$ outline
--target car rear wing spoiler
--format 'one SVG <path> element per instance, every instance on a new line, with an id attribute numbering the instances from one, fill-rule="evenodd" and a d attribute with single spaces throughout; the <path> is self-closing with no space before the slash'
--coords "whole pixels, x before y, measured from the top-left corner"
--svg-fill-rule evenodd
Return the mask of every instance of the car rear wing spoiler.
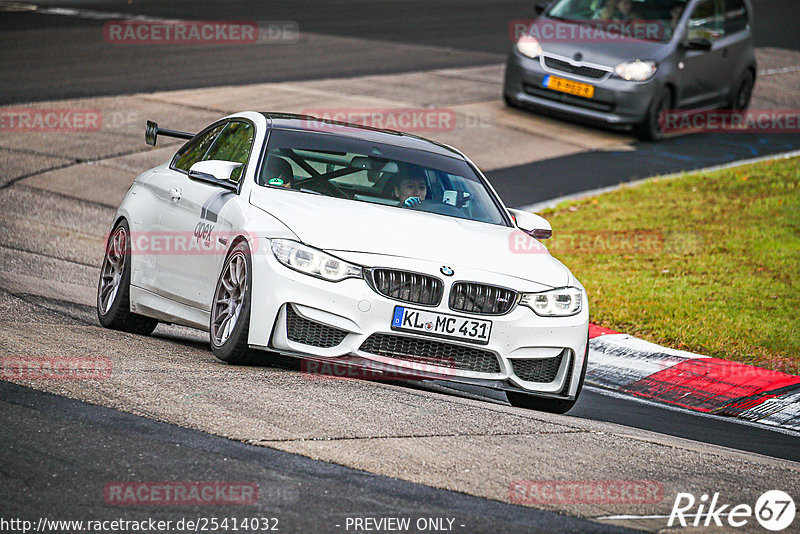
<path id="1" fill-rule="evenodd" d="M 193 138 L 195 134 L 163 128 L 160 128 L 156 122 L 148 120 L 146 121 L 145 140 L 147 145 L 155 146 L 159 134 L 166 136 L 184 139 L 189 139 Z"/>

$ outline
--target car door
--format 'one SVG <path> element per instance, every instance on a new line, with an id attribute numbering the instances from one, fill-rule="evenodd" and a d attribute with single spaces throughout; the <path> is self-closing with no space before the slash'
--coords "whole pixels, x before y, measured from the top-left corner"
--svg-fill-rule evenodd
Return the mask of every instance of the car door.
<path id="1" fill-rule="evenodd" d="M 680 69 L 681 86 L 679 107 L 696 108 L 710 105 L 719 101 L 721 95 L 726 91 L 729 80 L 728 65 L 729 53 L 726 43 L 723 39 L 725 35 L 722 0 L 702 0 L 696 4 L 690 15 L 683 37 L 684 42 L 706 39 L 711 45 L 711 50 L 694 50 L 684 46 L 684 55 L 679 63 L 684 66 Z"/>
<path id="2" fill-rule="evenodd" d="M 724 21 L 725 35 L 721 43 L 727 51 L 726 59 L 728 72 L 725 81 L 725 86 L 720 101 L 727 103 L 732 96 L 731 91 L 735 90 L 740 79 L 752 56 L 752 37 L 749 22 L 750 14 L 747 9 L 744 0 L 724 0 L 725 12 Z"/>
<path id="3" fill-rule="evenodd" d="M 169 165 L 160 168 L 147 180 L 146 185 L 150 190 L 155 201 L 152 212 L 154 216 L 141 235 L 137 236 L 136 249 L 141 258 L 139 263 L 146 264 L 147 268 L 143 270 L 143 288 L 164 296 L 171 295 L 171 289 L 174 285 L 174 275 L 165 269 L 165 256 L 175 252 L 174 236 L 162 226 L 165 221 L 180 215 L 182 208 L 180 202 L 186 186 L 188 168 L 203 157 L 211 144 L 224 127 L 226 123 L 217 123 L 207 128 L 182 146 L 173 157 Z"/>
<path id="4" fill-rule="evenodd" d="M 168 209 L 162 213 L 160 227 L 165 234 L 174 236 L 174 252 L 160 255 L 159 268 L 164 282 L 163 295 L 187 305 L 204 310 L 209 310 L 219 268 L 224 260 L 232 228 L 230 222 L 224 216 L 224 209 L 228 203 L 238 197 L 237 193 L 213 184 L 190 179 L 187 172 L 196 161 L 218 160 L 239 162 L 243 165 L 233 171 L 230 180 L 237 184 L 249 160 L 254 134 L 254 126 L 249 121 L 234 119 L 225 123 L 208 142 L 199 144 L 197 152 L 178 159 L 175 170 L 180 176 L 176 182 L 181 198 L 172 201 Z M 204 153 L 197 159 L 199 151 Z"/>

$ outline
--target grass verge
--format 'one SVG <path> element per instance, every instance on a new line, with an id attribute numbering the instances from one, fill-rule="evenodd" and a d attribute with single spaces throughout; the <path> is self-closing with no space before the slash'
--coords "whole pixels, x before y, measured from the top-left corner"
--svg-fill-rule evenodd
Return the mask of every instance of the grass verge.
<path id="1" fill-rule="evenodd" d="M 657 179 L 583 200 L 563 203 L 543 213 L 555 230 L 548 247 L 553 255 L 565 263 L 587 288 L 592 322 L 667 346 L 800 375 L 800 157 L 759 163 L 732 169 L 686 175 L 671 179 Z"/>

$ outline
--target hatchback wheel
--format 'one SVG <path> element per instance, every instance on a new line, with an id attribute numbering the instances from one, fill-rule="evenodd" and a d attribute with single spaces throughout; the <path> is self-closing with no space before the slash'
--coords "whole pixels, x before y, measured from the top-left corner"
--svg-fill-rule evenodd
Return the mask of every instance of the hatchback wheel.
<path id="1" fill-rule="evenodd" d="M 748 70 L 742 76 L 733 88 L 731 95 L 731 99 L 729 103 L 729 108 L 733 110 L 743 111 L 747 109 L 749 106 L 755 82 L 752 72 Z"/>
<path id="2" fill-rule="evenodd" d="M 667 88 L 661 88 L 655 95 L 651 102 L 646 115 L 642 122 L 634 126 L 634 132 L 637 137 L 644 140 L 658 140 L 662 138 L 664 134 L 663 126 L 664 114 L 671 108 L 671 91 Z"/>

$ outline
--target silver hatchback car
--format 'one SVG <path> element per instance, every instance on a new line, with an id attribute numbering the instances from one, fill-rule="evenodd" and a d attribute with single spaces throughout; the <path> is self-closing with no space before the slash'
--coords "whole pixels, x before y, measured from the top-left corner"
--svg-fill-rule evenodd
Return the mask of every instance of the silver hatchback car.
<path id="1" fill-rule="evenodd" d="M 513 107 L 546 110 L 560 116 L 568 116 L 610 126 L 632 128 L 641 139 L 662 138 L 664 117 L 671 110 L 701 110 L 721 108 L 744 111 L 749 103 L 756 77 L 756 62 L 751 28 L 752 8 L 749 0 L 555 0 L 548 5 L 537 5 L 539 16 L 534 21 L 512 22 L 512 37 L 515 43 L 507 61 L 504 86 L 504 102 Z"/>

